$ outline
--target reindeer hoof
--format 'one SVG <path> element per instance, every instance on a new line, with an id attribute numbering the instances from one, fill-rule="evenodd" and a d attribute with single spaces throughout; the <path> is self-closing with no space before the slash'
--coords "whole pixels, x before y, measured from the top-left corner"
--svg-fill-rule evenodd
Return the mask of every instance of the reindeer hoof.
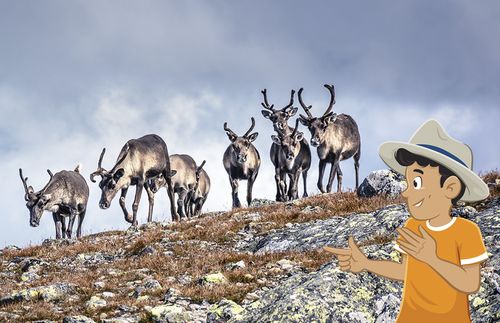
<path id="1" fill-rule="evenodd" d="M 126 216 L 125 219 L 127 222 L 133 224 L 134 220 L 133 221 L 133 216 L 129 214 L 129 215 Z"/>

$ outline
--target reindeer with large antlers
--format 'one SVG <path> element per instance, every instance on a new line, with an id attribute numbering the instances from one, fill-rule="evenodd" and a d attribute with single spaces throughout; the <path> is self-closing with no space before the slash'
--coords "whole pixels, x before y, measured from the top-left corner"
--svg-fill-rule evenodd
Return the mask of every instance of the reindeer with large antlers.
<path id="1" fill-rule="evenodd" d="M 33 228 L 39 226 L 40 220 L 44 211 L 48 211 L 52 212 L 56 230 L 56 239 L 71 238 L 73 226 L 78 215 L 77 239 L 81 237 L 81 230 L 82 224 L 86 211 L 89 193 L 89 188 L 84 178 L 80 173 L 80 168 L 78 165 L 73 172 L 64 170 L 53 174 L 50 170 L 46 170 L 51 178 L 44 188 L 37 192 L 35 192 L 32 186 L 28 186 L 27 182 L 28 178 L 23 176 L 22 169 L 19 169 L 19 174 L 23 184 L 25 192 L 26 205 L 30 212 L 30 224 Z M 66 217 L 70 219 L 67 227 L 66 225 Z"/>
<path id="2" fill-rule="evenodd" d="M 223 159 L 223 163 L 228 175 L 232 190 L 233 209 L 241 207 L 240 201 L 238 197 L 238 190 L 239 180 L 247 180 L 247 202 L 249 206 L 252 201 L 252 193 L 253 185 L 258 174 L 261 162 L 260 156 L 257 150 L 252 143 L 257 138 L 258 134 L 257 132 L 251 133 L 255 125 L 255 118 L 251 118 L 252 124 L 248 131 L 241 137 L 235 134 L 232 130 L 228 128 L 227 123 L 224 123 L 224 129 L 231 143 L 224 153 Z"/>
<path id="3" fill-rule="evenodd" d="M 273 127 L 279 136 L 289 136 L 293 130 L 288 124 L 288 120 L 296 114 L 299 108 L 293 107 L 295 91 L 292 89 L 289 103 L 284 107 L 280 109 L 275 109 L 274 106 L 269 104 L 267 96 L 267 90 L 265 89 L 261 91 L 263 95 L 264 102 L 261 103 L 266 110 L 261 111 L 262 115 L 273 122 Z M 275 168 L 276 196 L 276 201 L 285 201 L 290 198 L 289 194 L 287 192 L 286 173 L 286 159 L 281 158 L 284 154 L 283 147 L 279 144 L 279 140 L 272 142 L 270 153 L 270 158 Z M 311 155 L 309 146 L 305 138 L 302 137 L 299 141 L 300 152 L 298 152 L 304 165 L 311 162 Z M 304 189 L 303 197 L 307 197 L 307 170 L 298 173 L 303 175 Z"/>
<path id="4" fill-rule="evenodd" d="M 340 166 L 340 161 L 353 157 L 354 161 L 356 181 L 356 190 L 358 186 L 359 163 L 361 148 L 360 136 L 357 124 L 352 117 L 346 114 L 337 114 L 331 111 L 335 102 L 335 89 L 333 85 L 323 85 L 329 90 L 331 97 L 329 105 L 322 117 L 313 117 L 310 110 L 313 106 L 307 106 L 302 99 L 302 87 L 298 92 L 299 101 L 307 116 L 300 115 L 300 122 L 304 125 L 308 127 L 311 133 L 311 145 L 317 148 L 318 156 L 320 160 L 319 165 L 318 189 L 323 193 L 325 192 L 322 182 L 325 169 L 327 162 L 332 164 L 326 192 L 331 192 L 333 181 L 336 173 L 338 182 L 338 192 L 341 192 L 342 180 L 342 172 Z"/>
<path id="5" fill-rule="evenodd" d="M 137 139 L 132 139 L 127 142 L 122 149 L 113 168 L 108 171 L 102 167 L 102 162 L 106 149 L 103 149 L 98 162 L 98 169 L 90 175 L 91 181 L 95 183 L 95 176 L 102 176 L 99 185 L 102 191 L 101 198 L 99 203 L 100 209 L 105 209 L 109 208 L 113 199 L 119 190 L 121 190 L 120 205 L 123 211 L 126 221 L 130 223 L 134 226 L 137 226 L 137 213 L 143 189 L 144 188 L 148 194 L 149 202 L 148 223 L 152 220 L 154 201 L 154 194 L 149 185 L 149 180 L 161 174 L 166 179 L 168 196 L 171 204 L 171 215 L 173 220 L 178 220 L 174 202 L 174 194 L 171 182 L 171 177 L 174 173 L 171 171 L 168 151 L 167 146 L 161 137 L 153 134 L 149 134 Z M 128 189 L 132 185 L 136 186 L 135 198 L 132 206 L 133 214 L 130 215 L 125 204 L 125 199 Z"/>
<path id="6" fill-rule="evenodd" d="M 304 197 L 307 197 L 307 189 L 306 185 L 307 173 L 311 164 L 311 152 L 307 143 L 304 144 L 303 139 L 303 133 L 298 131 L 299 121 L 297 118 L 295 127 L 291 133 L 278 132 L 278 136 L 272 134 L 272 139 L 275 145 L 281 148 L 276 152 L 277 163 L 279 166 L 277 173 L 282 174 L 279 184 L 279 194 L 289 200 L 298 199 L 298 186 L 300 173 L 302 174 L 304 181 Z M 286 184 L 284 174 L 288 175 L 290 180 L 288 192 L 286 190 Z"/>

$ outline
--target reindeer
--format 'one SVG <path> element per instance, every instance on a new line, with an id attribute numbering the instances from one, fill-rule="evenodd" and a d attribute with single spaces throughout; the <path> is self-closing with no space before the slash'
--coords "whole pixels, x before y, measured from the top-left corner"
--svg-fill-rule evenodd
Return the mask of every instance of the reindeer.
<path id="1" fill-rule="evenodd" d="M 257 138 L 258 134 L 257 132 L 250 134 L 255 125 L 255 118 L 251 118 L 252 124 L 248 131 L 244 135 L 240 137 L 227 127 L 227 121 L 224 125 L 224 129 L 231 143 L 226 150 L 223 157 L 223 163 L 228 175 L 232 190 L 233 208 L 238 208 L 242 206 L 238 197 L 238 190 L 239 180 L 248 180 L 247 185 L 247 202 L 250 206 L 252 199 L 252 193 L 253 185 L 258 174 L 261 162 L 260 156 L 257 150 L 252 143 Z"/>
<path id="2" fill-rule="evenodd" d="M 178 197 L 177 202 L 177 213 L 180 218 L 184 218 L 191 215 L 188 208 L 192 192 L 196 184 L 196 169 L 197 171 L 196 163 L 191 156 L 183 154 L 175 154 L 170 156 L 170 160 L 171 168 L 176 170 L 171 175 L 171 183 L 174 193 L 177 193 Z M 150 185 L 153 193 L 156 193 L 159 189 L 167 184 L 165 177 L 160 174 L 160 175 L 151 180 Z"/>
<path id="3" fill-rule="evenodd" d="M 206 200 L 210 190 L 210 179 L 203 167 L 207 161 L 204 160 L 201 165 L 197 167 L 196 174 L 196 184 L 193 190 L 192 195 L 190 200 L 190 204 L 189 208 L 191 213 L 196 216 L 200 216 L 202 208 Z M 194 206 L 194 212 L 192 209 Z"/>
<path id="4" fill-rule="evenodd" d="M 25 192 L 26 205 L 30 212 L 30 224 L 33 228 L 39 226 L 40 220 L 44 211 L 48 211 L 52 212 L 56 231 L 56 239 L 67 238 L 71 238 L 74 222 L 78 215 L 77 239 L 81 237 L 81 228 L 86 212 L 89 193 L 89 188 L 84 178 L 80 173 L 80 166 L 77 166 L 74 171 L 67 171 L 65 170 L 52 174 L 51 170 L 47 170 L 50 177 L 49 182 L 40 191 L 35 192 L 32 186 L 27 185 L 28 178 L 23 176 L 22 168 L 19 169 L 19 174 L 23 184 Z M 70 219 L 66 228 L 66 217 Z"/>
<path id="5" fill-rule="evenodd" d="M 342 180 L 342 173 L 339 162 L 346 159 L 353 157 L 354 161 L 356 181 L 356 190 L 358 187 L 358 180 L 360 152 L 361 147 L 360 136 L 357 124 L 352 117 L 346 114 L 337 115 L 331 111 L 335 102 L 335 90 L 333 85 L 323 85 L 329 90 L 331 97 L 329 105 L 322 117 L 313 117 L 310 110 L 313 107 L 305 105 L 302 99 L 302 87 L 298 92 L 299 101 L 307 116 L 300 115 L 300 122 L 304 125 L 308 127 L 311 133 L 311 145 L 317 148 L 318 156 L 320 160 L 319 165 L 318 189 L 323 193 L 325 192 L 322 182 L 325 169 L 327 162 L 332 164 L 326 192 L 331 192 L 333 181 L 336 173 L 338 182 L 338 192 L 341 192 Z"/>
<path id="6" fill-rule="evenodd" d="M 311 164 L 311 152 L 308 144 L 303 139 L 303 132 L 298 132 L 299 120 L 297 119 L 293 132 L 288 134 L 284 132 L 278 132 L 278 136 L 272 134 L 272 139 L 275 145 L 279 146 L 280 148 L 277 152 L 277 159 L 279 167 L 279 173 L 288 175 L 290 180 L 288 192 L 286 192 L 286 188 L 285 179 L 282 174 L 279 185 L 280 190 L 279 192 L 280 196 L 287 197 L 288 200 L 297 199 L 298 197 L 298 185 L 300 173 L 302 174 L 304 181 L 304 197 L 307 197 L 307 189 L 306 185 L 307 173 Z"/>
<path id="7" fill-rule="evenodd" d="M 102 176 L 99 185 L 102 191 L 101 198 L 99 203 L 100 209 L 108 209 L 113 199 L 119 190 L 121 190 L 120 205 L 123 211 L 126 221 L 130 223 L 134 226 L 137 226 L 137 213 L 142 193 L 143 186 L 148 195 L 149 201 L 148 223 L 152 221 L 152 217 L 154 202 L 154 194 L 149 186 L 149 180 L 161 174 L 166 178 L 167 184 L 167 192 L 171 205 L 171 214 L 174 221 L 178 219 L 174 203 L 174 196 L 171 181 L 172 172 L 171 171 L 167 146 L 161 137 L 153 134 L 149 134 L 137 139 L 131 139 L 124 145 L 113 168 L 109 172 L 102 167 L 102 162 L 106 149 L 103 149 L 98 162 L 98 169 L 90 175 L 91 181 L 95 183 L 95 176 Z M 130 215 L 125 204 L 125 200 L 128 189 L 132 185 L 136 186 L 135 198 L 132 207 L 133 215 Z"/>
<path id="8" fill-rule="evenodd" d="M 267 98 L 267 90 L 265 89 L 260 92 L 263 94 L 264 102 L 261 103 L 266 110 L 261 111 L 262 115 L 273 122 L 273 128 L 278 134 L 282 133 L 286 135 L 290 134 L 293 130 L 288 124 L 288 120 L 295 115 L 299 108 L 293 107 L 294 97 L 295 91 L 292 89 L 289 103 L 281 109 L 274 109 L 274 104 L 270 105 Z M 270 151 L 270 158 L 275 168 L 276 196 L 276 201 L 287 201 L 287 186 L 283 164 L 280 164 L 280 158 L 279 156 L 283 154 L 282 147 L 273 141 Z M 302 138 L 300 147 L 304 150 L 300 152 L 300 155 L 305 156 L 309 152 L 310 156 L 310 149 L 305 138 Z M 304 191 L 303 196 L 307 198 L 307 171 L 303 173 Z"/>

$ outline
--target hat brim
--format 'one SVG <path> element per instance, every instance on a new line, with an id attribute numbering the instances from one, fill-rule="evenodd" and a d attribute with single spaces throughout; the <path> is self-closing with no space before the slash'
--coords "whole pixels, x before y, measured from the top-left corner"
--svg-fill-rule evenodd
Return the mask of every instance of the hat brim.
<path id="1" fill-rule="evenodd" d="M 485 199 L 489 194 L 489 190 L 486 184 L 478 175 L 468 168 L 448 157 L 440 153 L 424 147 L 409 143 L 403 142 L 384 142 L 379 149 L 379 154 L 381 158 L 390 168 L 404 176 L 406 175 L 406 167 L 399 164 L 395 158 L 395 155 L 398 149 L 402 148 L 407 150 L 414 154 L 425 157 L 434 161 L 447 168 L 459 177 L 466 186 L 464 193 L 460 200 L 470 202 L 479 201 Z"/>

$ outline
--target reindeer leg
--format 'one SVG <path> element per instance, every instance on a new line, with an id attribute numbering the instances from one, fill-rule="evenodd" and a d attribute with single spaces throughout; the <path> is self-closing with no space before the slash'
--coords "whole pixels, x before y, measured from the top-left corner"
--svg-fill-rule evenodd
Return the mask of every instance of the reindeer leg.
<path id="1" fill-rule="evenodd" d="M 124 214 L 125 219 L 127 222 L 131 222 L 128 219 L 130 218 L 129 213 L 126 207 L 125 201 L 128 190 L 128 186 L 127 188 L 123 188 L 121 192 L 121 196 L 119 201 L 120 207 L 121 207 Z"/>
<path id="2" fill-rule="evenodd" d="M 62 231 L 62 235 L 63 239 L 65 239 L 67 238 L 66 229 L 67 231 L 66 224 L 66 218 L 60 214 L 58 214 L 61 224 Z"/>
<path id="3" fill-rule="evenodd" d="M 238 197 L 238 189 L 239 183 L 238 179 L 234 179 L 230 176 L 229 178 L 232 190 L 232 197 L 233 203 L 232 207 L 235 208 L 240 208 L 241 206 L 241 204 Z"/>
<path id="4" fill-rule="evenodd" d="M 258 172 L 254 172 L 247 182 L 247 204 L 249 208 L 251 204 L 251 203 L 253 199 L 252 198 L 253 185 L 256 179 Z"/>
<path id="5" fill-rule="evenodd" d="M 58 213 L 53 213 L 53 219 L 55 224 L 56 234 L 56 239 L 61 239 L 61 224 L 60 219 Z"/>
<path id="6" fill-rule="evenodd" d="M 148 181 L 147 180 L 144 184 L 144 189 L 146 190 L 148 197 L 149 204 L 148 215 L 148 222 L 150 222 L 152 221 L 154 202 L 154 194 L 151 189 L 148 183 Z"/>
<path id="7" fill-rule="evenodd" d="M 185 199 L 186 199 L 188 193 L 186 189 L 181 187 L 178 193 L 178 201 L 177 199 L 178 213 L 180 218 L 186 218 L 186 214 L 184 208 Z"/>
<path id="8" fill-rule="evenodd" d="M 70 213 L 68 225 L 66 232 L 66 235 L 68 239 L 71 239 L 72 235 L 72 231 L 75 220 L 78 213 L 77 209 L 76 208 L 70 210 Z"/>
<path id="9" fill-rule="evenodd" d="M 337 176 L 338 186 L 338 190 L 336 190 L 340 193 L 341 192 L 342 180 L 343 174 L 340 167 L 340 163 L 338 161 L 337 166 Z"/>
<path id="10" fill-rule="evenodd" d="M 139 180 L 136 186 L 136 191 L 133 206 L 132 204 L 133 215 L 133 219 L 127 219 L 131 224 L 132 222 L 132 226 L 137 226 L 138 224 L 137 217 L 137 213 L 142 193 L 144 184 L 142 180 Z"/>
<path id="11" fill-rule="evenodd" d="M 170 203 L 171 211 L 171 215 L 172 221 L 178 221 L 180 220 L 177 214 L 175 203 L 175 199 L 174 192 L 172 185 L 171 179 L 169 176 L 165 176 L 167 184 L 166 187 L 167 193 Z"/>
<path id="12" fill-rule="evenodd" d="M 294 175 L 294 184 L 293 195 L 294 199 L 298 199 L 299 197 L 298 192 L 298 188 L 300 177 L 300 170 L 297 170 L 295 174 Z"/>
<path id="13" fill-rule="evenodd" d="M 307 188 L 307 176 L 308 170 L 304 170 L 302 171 L 303 185 L 304 187 L 303 198 L 308 197 Z"/>
<path id="14" fill-rule="evenodd" d="M 276 201 L 281 201 L 282 195 L 281 190 L 281 186 L 280 169 L 277 167 L 275 167 L 275 174 L 276 192 L 277 190 L 276 197 Z"/>
<path id="15" fill-rule="evenodd" d="M 322 183 L 325 169 L 326 165 L 326 160 L 320 160 L 319 163 L 319 174 L 317 186 L 321 193 L 325 193 L 325 191 Z"/>
<path id="16" fill-rule="evenodd" d="M 332 189 L 333 183 L 338 166 L 338 161 L 336 157 L 332 163 L 328 182 L 327 187 L 327 192 L 329 192 L 330 193 Z"/>
<path id="17" fill-rule="evenodd" d="M 359 177 L 358 179 L 359 173 L 359 167 L 360 151 L 358 151 L 354 156 L 355 175 L 357 177 L 355 178 L 356 184 L 356 191 L 357 191 L 359 184 Z"/>
<path id="18" fill-rule="evenodd" d="M 83 221 L 85 217 L 86 211 L 86 209 L 84 209 L 79 213 L 78 218 L 77 236 L 77 238 L 80 238 L 81 236 L 81 230 Z"/>

